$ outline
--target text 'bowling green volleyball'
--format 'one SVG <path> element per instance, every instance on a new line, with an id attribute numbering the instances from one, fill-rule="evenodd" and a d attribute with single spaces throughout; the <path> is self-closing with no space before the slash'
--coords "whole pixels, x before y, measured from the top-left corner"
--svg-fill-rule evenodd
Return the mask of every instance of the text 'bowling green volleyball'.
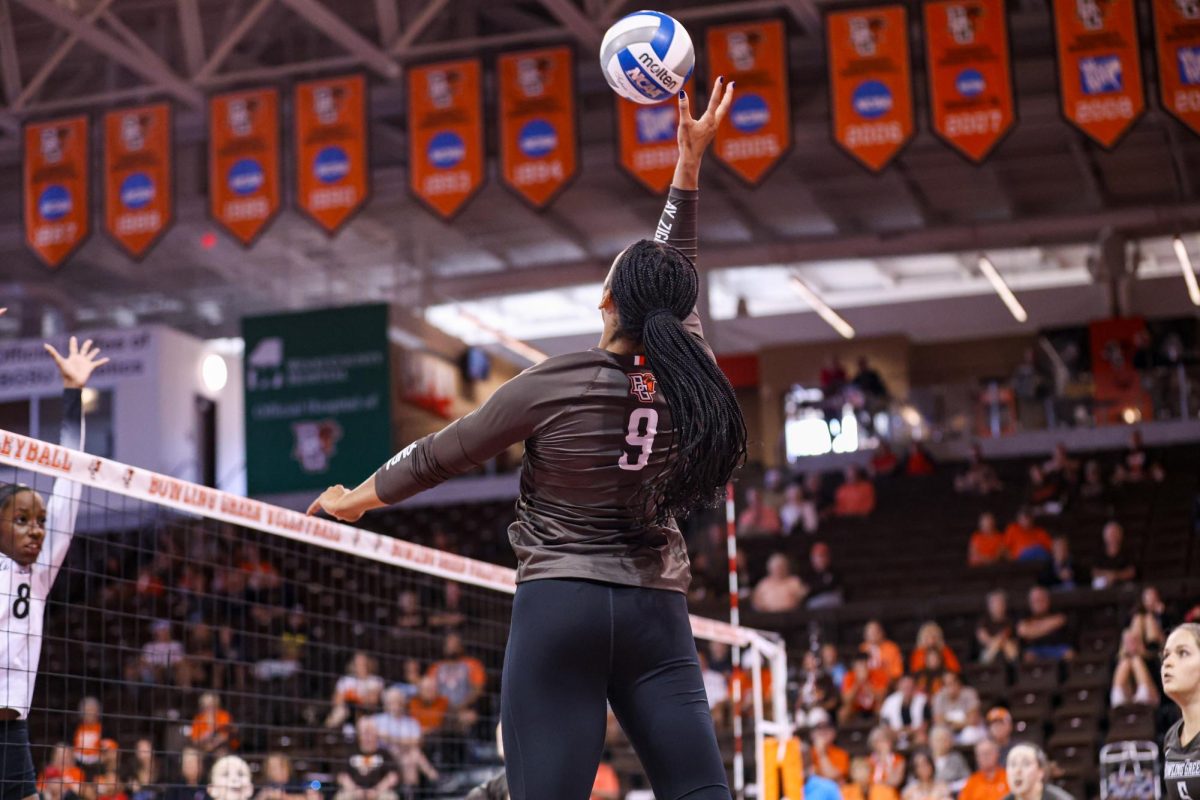
<path id="1" fill-rule="evenodd" d="M 641 104 L 658 103 L 678 95 L 693 70 L 695 55 L 691 37 L 680 23 L 668 15 L 653 11 L 640 11 L 629 15 L 616 22 L 606 33 L 600 51 L 601 67 L 610 86 L 621 96 Z"/>

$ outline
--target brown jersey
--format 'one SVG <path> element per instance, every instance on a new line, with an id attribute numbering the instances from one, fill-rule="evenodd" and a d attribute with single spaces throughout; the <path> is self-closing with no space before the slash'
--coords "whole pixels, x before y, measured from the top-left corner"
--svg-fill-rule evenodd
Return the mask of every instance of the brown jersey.
<path id="1" fill-rule="evenodd" d="M 1163 744 L 1164 766 L 1164 781 L 1167 797 L 1171 800 L 1200 800 L 1200 735 L 1194 736 L 1191 741 L 1185 744 L 1181 740 L 1184 722 L 1181 718 L 1165 735 Z"/>
<path id="2" fill-rule="evenodd" d="M 547 359 L 504 384 L 479 408 L 434 434 L 410 444 L 376 472 L 376 492 L 381 500 L 392 504 L 476 467 L 520 440 L 525 443 L 519 499 L 509 537 L 518 559 L 518 582 L 548 578 L 576 578 L 686 592 L 691 577 L 685 543 L 674 521 L 646 522 L 656 514 L 634 506 L 638 488 L 664 468 L 673 436 L 668 405 L 644 356 L 619 354 L 596 348 Z M 657 240 L 671 243 L 695 260 L 698 192 L 672 188 L 655 234 Z M 694 311 L 684 323 L 702 341 L 699 317 Z"/>

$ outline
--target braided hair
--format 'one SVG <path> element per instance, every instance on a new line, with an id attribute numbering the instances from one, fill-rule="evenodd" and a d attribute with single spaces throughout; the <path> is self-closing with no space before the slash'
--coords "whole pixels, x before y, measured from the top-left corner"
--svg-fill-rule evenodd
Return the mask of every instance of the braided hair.
<path id="1" fill-rule="evenodd" d="M 674 434 L 664 467 L 639 490 L 637 501 L 653 507 L 659 520 L 685 516 L 698 507 L 712 506 L 721 499 L 730 475 L 745 459 L 747 434 L 744 419 L 730 382 L 698 340 L 683 326 L 683 320 L 694 310 L 699 289 L 699 277 L 695 266 L 682 251 L 661 242 L 642 240 L 627 248 L 617 261 L 609 289 L 620 320 L 620 336 L 642 344 L 649 365 L 667 400 Z"/>

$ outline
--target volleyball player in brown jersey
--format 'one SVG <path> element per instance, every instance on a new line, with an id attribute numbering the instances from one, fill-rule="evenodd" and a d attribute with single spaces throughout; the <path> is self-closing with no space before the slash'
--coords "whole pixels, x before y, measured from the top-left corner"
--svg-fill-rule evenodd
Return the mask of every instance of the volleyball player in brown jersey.
<path id="1" fill-rule="evenodd" d="M 708 110 L 695 120 L 686 95 L 680 95 L 679 156 L 671 191 L 653 240 L 637 241 L 616 257 L 599 300 L 605 329 L 598 348 L 545 360 L 505 384 L 479 409 L 403 450 L 357 488 L 330 487 L 310 507 L 351 522 L 370 509 L 399 501 L 477 466 L 520 440 L 526 442 L 520 493 L 509 536 L 520 562 L 502 682 L 501 712 L 509 789 L 514 800 L 587 800 L 603 748 L 608 702 L 634 745 L 659 800 L 729 800 L 730 796 L 705 694 L 684 597 L 690 580 L 687 552 L 674 518 L 718 499 L 732 471 L 745 457 L 746 430 L 734 393 L 706 346 L 695 307 L 700 281 L 695 265 L 699 165 L 732 101 L 733 87 L 717 78 Z"/>

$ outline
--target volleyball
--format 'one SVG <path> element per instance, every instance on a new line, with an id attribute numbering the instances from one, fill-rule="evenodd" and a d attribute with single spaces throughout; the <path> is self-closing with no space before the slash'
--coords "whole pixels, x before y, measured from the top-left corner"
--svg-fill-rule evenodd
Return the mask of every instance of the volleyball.
<path id="1" fill-rule="evenodd" d="M 683 26 L 669 15 L 653 11 L 640 11 L 628 15 L 613 24 L 606 33 L 600 51 L 601 68 L 609 84 L 617 94 L 640 104 L 655 104 L 679 94 L 694 68 L 695 54 L 691 37 Z"/>

